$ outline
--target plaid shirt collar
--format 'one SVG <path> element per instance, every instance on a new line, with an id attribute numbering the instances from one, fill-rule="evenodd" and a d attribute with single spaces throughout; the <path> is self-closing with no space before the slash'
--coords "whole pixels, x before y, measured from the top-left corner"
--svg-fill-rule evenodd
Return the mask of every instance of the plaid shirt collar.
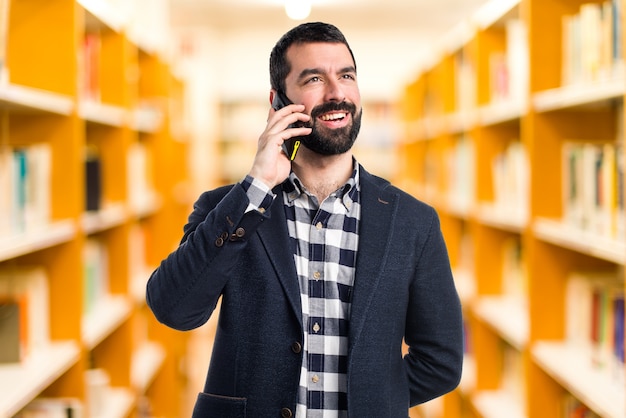
<path id="1" fill-rule="evenodd" d="M 345 208 L 349 211 L 356 199 L 360 188 L 359 183 L 359 165 L 353 157 L 353 170 L 352 174 L 345 184 L 334 192 L 333 195 L 337 196 L 342 202 Z M 311 196 L 295 173 L 292 170 L 284 185 L 284 189 L 287 194 L 287 198 L 290 203 L 299 198 L 303 193 Z"/>

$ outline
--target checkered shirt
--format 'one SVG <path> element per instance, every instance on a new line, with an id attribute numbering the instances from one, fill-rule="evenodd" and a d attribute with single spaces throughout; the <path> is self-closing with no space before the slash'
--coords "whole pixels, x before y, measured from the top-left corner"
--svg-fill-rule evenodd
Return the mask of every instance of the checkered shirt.
<path id="1" fill-rule="evenodd" d="M 284 186 L 283 200 L 301 293 L 302 316 L 304 328 L 304 351 L 296 414 L 297 418 L 336 418 L 347 417 L 347 374 L 348 326 L 358 244 L 358 228 L 360 217 L 359 170 L 355 161 L 353 174 L 346 184 L 331 195 L 320 204 L 315 197 L 306 191 L 293 172 Z M 268 194 L 261 194 L 262 186 L 252 179 L 248 179 L 243 181 L 251 200 L 249 208 L 262 207 L 271 201 Z"/>

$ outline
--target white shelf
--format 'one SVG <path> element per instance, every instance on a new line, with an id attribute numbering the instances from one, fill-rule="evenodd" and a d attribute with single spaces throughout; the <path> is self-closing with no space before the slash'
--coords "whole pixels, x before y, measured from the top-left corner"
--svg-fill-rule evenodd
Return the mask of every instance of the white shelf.
<path id="1" fill-rule="evenodd" d="M 83 213 L 81 220 L 82 227 L 85 233 L 92 234 L 99 232 L 121 225 L 128 220 L 128 216 L 127 211 L 123 203 L 117 203 L 109 205 L 98 211 Z"/>
<path id="2" fill-rule="evenodd" d="M 125 418 L 130 414 L 135 403 L 135 397 L 131 390 L 124 388 L 108 388 L 105 401 L 106 406 L 99 416 L 109 418 Z"/>
<path id="3" fill-rule="evenodd" d="M 476 293 L 475 280 L 472 273 L 468 269 L 460 268 L 455 268 L 453 271 L 453 275 L 458 294 L 460 299 L 463 304 L 469 304 L 473 300 Z"/>
<path id="4" fill-rule="evenodd" d="M 34 353 L 21 363 L 0 365 L 0 413 L 0 417 L 5 418 L 11 417 L 30 402 L 78 361 L 80 354 L 80 347 L 75 342 L 53 342 L 49 347 L 43 348 Z"/>
<path id="5" fill-rule="evenodd" d="M 96 302 L 91 312 L 84 316 L 81 323 L 82 335 L 82 339 L 84 344 L 88 350 L 92 349 L 119 327 L 126 319 L 130 317 L 132 309 L 132 304 L 126 296 L 107 296 Z"/>
<path id="6" fill-rule="evenodd" d="M 480 125 L 487 126 L 499 124 L 508 122 L 519 121 L 522 116 L 526 113 L 526 103 L 522 101 L 516 101 L 511 100 L 507 101 L 497 102 L 479 108 L 478 113 L 479 114 L 478 118 Z"/>
<path id="7" fill-rule="evenodd" d="M 71 115 L 74 109 L 74 101 L 72 97 L 35 88 L 8 83 L 6 84 L 0 84 L 0 108 L 7 109 L 11 111 L 30 113 L 50 113 L 68 116 Z"/>
<path id="8" fill-rule="evenodd" d="M 128 123 L 129 117 L 128 111 L 122 107 L 105 104 L 89 100 L 82 100 L 79 105 L 79 116 L 89 122 L 115 127 L 120 127 L 124 126 Z"/>
<path id="9" fill-rule="evenodd" d="M 575 251 L 622 265 L 626 264 L 626 243 L 603 237 L 584 230 L 579 229 L 558 220 L 543 218 L 535 220 L 533 226 L 534 233 L 538 238 L 562 247 L 568 248 Z"/>
<path id="10" fill-rule="evenodd" d="M 514 395 L 503 390 L 494 390 L 492 391 L 478 391 L 472 398 L 472 402 L 483 418 L 526 418 L 527 416 L 524 410 L 524 406 L 520 399 L 516 398 Z"/>
<path id="11" fill-rule="evenodd" d="M 623 97 L 626 92 L 626 79 L 622 77 L 592 83 L 578 84 L 552 89 L 537 93 L 533 97 L 532 101 L 535 109 L 539 112 L 544 112 L 598 103 L 617 99 Z"/>
<path id="12" fill-rule="evenodd" d="M 474 127 L 478 119 L 478 112 L 475 110 L 461 110 L 461 111 L 450 114 L 447 117 L 446 129 L 448 133 L 459 134 L 468 131 Z"/>
<path id="13" fill-rule="evenodd" d="M 591 354 L 588 350 L 569 344 L 557 342 L 538 342 L 531 349 L 532 356 L 540 367 L 562 385 L 577 398 L 598 414 L 606 418 L 622 418 L 626 416 L 626 392 L 623 386 L 613 381 L 606 371 L 599 370 L 591 365 Z"/>
<path id="14" fill-rule="evenodd" d="M 135 196 L 130 197 L 129 202 L 129 206 L 131 207 L 131 211 L 134 216 L 138 218 L 144 218 L 158 212 L 162 205 L 162 198 L 155 190 L 149 190 L 151 191 L 140 192 Z"/>
<path id="15" fill-rule="evenodd" d="M 130 16 L 125 15 L 119 11 L 122 8 L 113 6 L 106 1 L 100 0 L 77 0 L 78 5 L 79 4 L 96 19 L 116 32 L 122 31 Z M 120 4 L 122 3 L 118 2 L 116 3 Z"/>
<path id="16" fill-rule="evenodd" d="M 150 342 L 145 342 L 138 350 L 133 353 L 131 375 L 131 385 L 140 393 L 145 393 L 159 370 L 162 366 L 165 359 L 165 350 L 159 344 Z"/>
<path id="17" fill-rule="evenodd" d="M 482 203 L 478 205 L 477 212 L 477 216 L 481 223 L 500 229 L 516 233 L 521 233 L 527 225 L 528 219 L 527 212 L 520 208 L 515 209 L 500 207 L 496 204 L 490 204 Z"/>
<path id="18" fill-rule="evenodd" d="M 163 124 L 163 112 L 151 106 L 139 106 L 132 112 L 132 128 L 139 132 L 149 134 L 158 132 Z"/>
<path id="19" fill-rule="evenodd" d="M 75 236 L 77 229 L 74 223 L 70 220 L 52 222 L 51 224 L 22 233 L 5 236 L 0 236 L 0 261 L 7 260 L 70 241 Z"/>
<path id="20" fill-rule="evenodd" d="M 472 15 L 471 19 L 479 28 L 484 29 L 495 24 L 505 16 L 513 11 L 521 2 L 521 0 L 491 0 L 493 1 L 488 1 L 482 6 Z"/>
<path id="21" fill-rule="evenodd" d="M 465 354 L 463 361 L 463 367 L 461 379 L 459 386 L 460 390 L 465 394 L 468 394 L 473 392 L 475 388 L 476 376 L 476 367 L 475 360 L 471 354 Z"/>
<path id="22" fill-rule="evenodd" d="M 520 297 L 502 295 L 504 296 L 481 296 L 474 308 L 476 314 L 486 323 L 495 329 L 501 337 L 517 350 L 521 351 L 527 346 L 529 335 L 528 310 L 525 301 Z"/>

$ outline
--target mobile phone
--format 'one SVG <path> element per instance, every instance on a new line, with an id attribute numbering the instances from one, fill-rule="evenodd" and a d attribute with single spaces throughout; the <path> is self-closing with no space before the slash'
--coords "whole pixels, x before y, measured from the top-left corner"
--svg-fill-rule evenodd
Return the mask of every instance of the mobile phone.
<path id="1" fill-rule="evenodd" d="M 298 149 L 300 145 L 301 141 L 298 137 L 293 137 L 284 141 L 282 145 L 282 149 L 285 154 L 290 161 L 294 160 Z M 272 107 L 276 110 L 278 110 L 292 103 L 282 91 L 278 90 L 274 96 L 272 103 Z M 298 127 L 298 124 L 292 124 L 288 127 Z"/>

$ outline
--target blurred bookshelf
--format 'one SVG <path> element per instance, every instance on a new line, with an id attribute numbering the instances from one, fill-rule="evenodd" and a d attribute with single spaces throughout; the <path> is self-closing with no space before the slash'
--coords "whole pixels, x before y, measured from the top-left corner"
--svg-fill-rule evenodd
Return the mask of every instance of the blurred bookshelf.
<path id="1" fill-rule="evenodd" d="M 72 410 L 76 415 L 105 417 L 180 416 L 186 379 L 181 365 L 185 362 L 185 334 L 176 334 L 156 322 L 146 307 L 143 288 L 153 267 L 175 247 L 192 202 L 181 197 L 180 191 L 189 181 L 186 162 L 188 143 L 180 127 L 178 106 L 184 99 L 186 83 L 175 75 L 166 53 L 150 42 L 150 36 L 141 33 L 141 17 L 128 14 L 147 6 L 157 7 L 156 3 L 137 0 L 125 4 L 104 0 L 1 0 L 0 5 L 0 273 L 0 389 L 0 417 L 53 415 Z"/>
<path id="2" fill-rule="evenodd" d="M 432 65 L 422 71 L 406 86 L 401 113 L 404 121 L 403 139 L 397 146 L 398 161 L 397 182 L 438 209 L 463 305 L 466 325 L 466 366 L 460 387 L 442 398 L 437 412 L 419 406 L 411 410 L 413 417 L 626 417 L 626 392 L 624 356 L 624 267 L 626 260 L 624 217 L 624 114 L 623 1 L 533 0 L 490 1 L 451 33 L 433 54 Z"/>

